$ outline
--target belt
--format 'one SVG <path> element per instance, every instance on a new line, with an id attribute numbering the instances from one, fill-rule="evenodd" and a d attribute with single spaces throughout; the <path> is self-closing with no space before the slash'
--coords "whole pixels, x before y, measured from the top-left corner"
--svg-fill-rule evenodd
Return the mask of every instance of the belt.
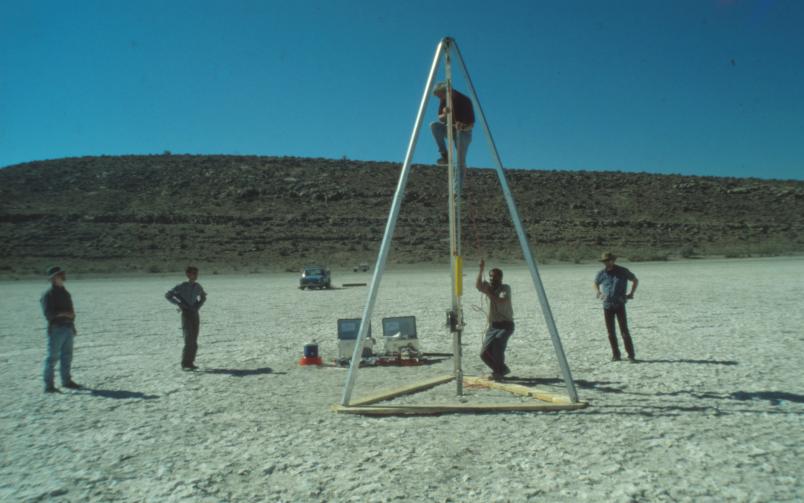
<path id="1" fill-rule="evenodd" d="M 513 329 L 514 327 L 514 322 L 512 321 L 495 321 L 490 323 L 492 328 L 501 329 Z"/>

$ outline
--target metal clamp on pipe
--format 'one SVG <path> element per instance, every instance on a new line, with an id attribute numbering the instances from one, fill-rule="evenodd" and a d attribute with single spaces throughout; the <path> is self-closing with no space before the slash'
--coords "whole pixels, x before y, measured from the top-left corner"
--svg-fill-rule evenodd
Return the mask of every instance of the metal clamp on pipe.
<path id="1" fill-rule="evenodd" d="M 463 324 L 459 324 L 459 318 L 458 313 L 452 310 L 446 310 L 446 321 L 445 326 L 449 328 L 451 333 L 459 332 L 463 330 L 464 326 Z"/>

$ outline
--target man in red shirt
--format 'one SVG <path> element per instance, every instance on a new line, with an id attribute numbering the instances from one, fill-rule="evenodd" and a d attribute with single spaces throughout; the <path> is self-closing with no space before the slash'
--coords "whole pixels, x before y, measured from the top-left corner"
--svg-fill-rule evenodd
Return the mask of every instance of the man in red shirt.
<path id="1" fill-rule="evenodd" d="M 473 108 L 471 99 L 452 88 L 451 95 L 453 107 L 454 140 L 457 152 L 457 171 L 456 190 L 459 191 L 463 184 L 464 172 L 466 168 L 466 155 L 472 139 L 472 130 L 475 120 Z M 444 81 L 435 85 L 433 93 L 439 99 L 438 120 L 431 123 L 431 128 L 440 153 L 440 157 L 435 164 L 446 165 L 448 161 L 447 146 L 445 141 L 448 136 L 447 125 L 447 85 Z"/>

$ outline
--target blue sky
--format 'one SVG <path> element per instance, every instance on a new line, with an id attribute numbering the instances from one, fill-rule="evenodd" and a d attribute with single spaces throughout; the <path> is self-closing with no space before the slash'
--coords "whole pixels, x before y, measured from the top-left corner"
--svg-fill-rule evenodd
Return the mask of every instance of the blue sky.
<path id="1" fill-rule="evenodd" d="M 402 162 L 436 44 L 447 34 L 459 43 L 506 168 L 626 171 L 804 180 L 804 2 L 775 0 L 573 1 L 306 1 L 0 1 L 0 167 L 33 160 L 72 156 L 162 153 L 284 155 Z M 468 156 L 470 166 L 492 166 L 487 147 L 479 128 Z M 414 162 L 432 163 L 438 155 L 428 131 L 422 131 Z M 435 102 L 430 102 L 428 118 L 435 116 Z"/>

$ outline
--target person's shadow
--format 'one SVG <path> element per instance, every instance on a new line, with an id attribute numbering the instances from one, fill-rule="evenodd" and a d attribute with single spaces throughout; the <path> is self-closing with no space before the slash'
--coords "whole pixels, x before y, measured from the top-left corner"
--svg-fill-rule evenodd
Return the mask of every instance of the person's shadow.
<path id="1" fill-rule="evenodd" d="M 221 374 L 230 375 L 236 377 L 242 377 L 269 374 L 284 374 L 284 372 L 274 372 L 270 367 L 261 367 L 263 368 L 249 369 L 236 369 L 214 368 L 208 368 L 197 371 L 200 373 Z"/>
<path id="2" fill-rule="evenodd" d="M 140 392 L 121 390 L 112 390 L 98 389 L 84 388 L 84 391 L 87 391 L 89 395 L 105 398 L 120 399 L 131 399 L 150 400 L 159 398 L 159 395 L 150 395 Z"/>

